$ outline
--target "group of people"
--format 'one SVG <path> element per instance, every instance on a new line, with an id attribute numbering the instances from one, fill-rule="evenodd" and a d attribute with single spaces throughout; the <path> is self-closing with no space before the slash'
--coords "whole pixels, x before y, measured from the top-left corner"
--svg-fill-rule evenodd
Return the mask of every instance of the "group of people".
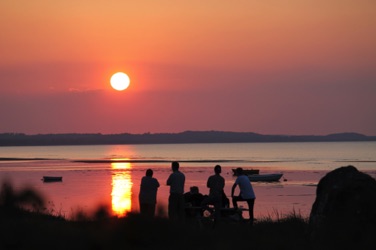
<path id="1" fill-rule="evenodd" d="M 189 198 L 200 196 L 202 198 L 198 204 L 195 198 L 196 203 L 192 204 L 193 206 L 202 207 L 210 205 L 214 205 L 214 218 L 219 219 L 221 215 L 221 208 L 229 205 L 224 203 L 226 203 L 227 198 L 224 192 L 225 180 L 221 175 L 221 166 L 217 164 L 214 168 L 214 174 L 209 177 L 207 181 L 207 186 L 209 189 L 209 195 L 203 197 L 198 191 L 198 187 L 191 187 Z M 171 165 L 172 172 L 165 183 L 170 187 L 170 192 L 168 202 L 168 215 L 170 219 L 177 220 L 184 220 L 187 196 L 184 192 L 185 176 L 179 169 L 179 162 L 173 161 Z M 252 225 L 254 219 L 253 212 L 255 198 L 255 194 L 249 178 L 243 174 L 243 168 L 237 168 L 236 173 L 237 177 L 231 189 L 231 196 L 234 209 L 238 209 L 238 201 L 246 201 L 248 206 L 249 216 L 249 220 Z M 153 171 L 149 168 L 141 181 L 139 197 L 140 209 L 140 213 L 146 216 L 154 216 L 156 204 L 157 191 L 160 185 L 157 179 L 153 177 Z M 238 195 L 235 195 L 236 187 L 239 187 L 240 191 Z"/>

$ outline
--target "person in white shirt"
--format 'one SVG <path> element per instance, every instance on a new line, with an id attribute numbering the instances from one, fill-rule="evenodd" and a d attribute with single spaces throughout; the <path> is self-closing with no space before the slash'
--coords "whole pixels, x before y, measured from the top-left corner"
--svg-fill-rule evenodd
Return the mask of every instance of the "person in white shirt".
<path id="1" fill-rule="evenodd" d="M 246 201 L 248 205 L 249 215 L 249 220 L 251 225 L 253 224 L 254 218 L 254 212 L 253 214 L 254 206 L 255 198 L 256 198 L 252 185 L 248 177 L 249 176 L 244 175 L 243 170 L 242 168 L 237 168 L 236 171 L 238 177 L 237 178 L 234 183 L 232 187 L 231 194 L 233 206 L 236 209 L 238 209 L 237 201 Z M 237 186 L 239 186 L 240 192 L 238 196 L 235 196 L 234 193 Z"/>

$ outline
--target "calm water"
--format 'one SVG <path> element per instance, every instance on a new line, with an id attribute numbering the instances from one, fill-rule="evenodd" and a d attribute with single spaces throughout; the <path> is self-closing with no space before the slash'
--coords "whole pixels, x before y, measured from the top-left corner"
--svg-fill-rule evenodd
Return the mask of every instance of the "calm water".
<path id="1" fill-rule="evenodd" d="M 235 167 L 258 168 L 263 173 L 282 172 L 284 175 L 280 182 L 272 183 L 253 183 L 256 194 L 255 217 L 289 213 L 294 210 L 308 216 L 315 198 L 316 184 L 327 172 L 341 166 L 352 165 L 376 178 L 376 142 L 330 142 L 328 143 L 243 143 L 221 144 L 182 144 L 150 145 L 106 145 L 84 146 L 66 146 L 0 147 L 0 158 L 17 158 L 17 160 L 0 161 L 0 180 L 10 180 L 16 188 L 31 187 L 41 192 L 49 202 L 48 210 L 68 216 L 78 210 L 83 210 L 89 213 L 98 205 L 106 205 L 116 214 L 122 215 L 130 211 L 138 211 L 138 194 L 140 181 L 147 168 L 152 168 L 161 185 L 158 192 L 158 205 L 166 206 L 168 195 L 168 188 L 165 183 L 170 171 L 170 161 L 176 160 L 181 162 L 181 169 L 186 175 L 186 191 L 193 185 L 197 185 L 202 193 L 207 194 L 206 180 L 213 172 L 214 164 L 220 164 L 223 168 L 223 175 L 226 180 L 225 192 L 228 196 L 234 180 L 231 169 Z M 54 175 L 63 176 L 63 183 L 43 183 L 41 179 L 43 175 Z M 134 163 L 124 162 L 124 160 L 141 161 Z M 35 160 L 25 160 L 25 158 L 39 158 Z M 97 160 L 109 160 L 98 163 Z M 80 160 L 87 160 L 87 162 L 77 162 Z"/>

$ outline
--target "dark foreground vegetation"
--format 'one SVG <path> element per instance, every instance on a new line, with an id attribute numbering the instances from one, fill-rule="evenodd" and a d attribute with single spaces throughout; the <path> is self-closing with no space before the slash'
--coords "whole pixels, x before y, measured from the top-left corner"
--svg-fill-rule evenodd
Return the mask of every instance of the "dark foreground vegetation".
<path id="1" fill-rule="evenodd" d="M 293 218 L 278 222 L 267 222 L 257 223 L 252 229 L 246 224 L 224 224 L 213 227 L 209 224 L 199 225 L 197 221 L 188 221 L 183 224 L 173 223 L 164 218 L 149 219 L 143 218 L 138 215 L 131 215 L 125 218 L 114 218 L 73 221 L 63 220 L 49 216 L 19 212 L 9 216 L 2 213 L 1 220 L 1 249 L 240 249 L 310 249 L 306 233 L 307 225 L 302 219 Z"/>
<path id="2" fill-rule="evenodd" d="M 131 214 L 124 218 L 111 217 L 104 209 L 98 208 L 97 212 L 90 216 L 80 213 L 69 219 L 46 211 L 44 202 L 36 192 L 29 190 L 14 191 L 11 185 L 4 183 L 0 192 L 0 249 L 111 249 L 200 249 L 342 249 L 373 249 L 374 242 L 365 242 L 355 239 L 344 238 L 340 231 L 327 230 L 330 237 L 323 237 L 319 240 L 312 240 L 311 233 L 308 220 L 293 212 L 287 216 L 280 216 L 273 220 L 269 218 L 258 219 L 252 227 L 245 221 L 237 221 L 224 219 L 219 223 L 215 224 L 209 219 L 188 219 L 183 223 L 173 222 L 160 216 L 153 219 L 144 218 L 138 214 Z"/>

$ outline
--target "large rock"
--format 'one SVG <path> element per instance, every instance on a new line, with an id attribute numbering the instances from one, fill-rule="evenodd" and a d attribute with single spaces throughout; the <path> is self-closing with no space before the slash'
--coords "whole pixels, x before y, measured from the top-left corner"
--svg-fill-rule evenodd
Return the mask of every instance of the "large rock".
<path id="1" fill-rule="evenodd" d="M 324 245 L 328 247 L 339 247 L 339 245 L 349 248 L 355 246 L 359 249 L 376 249 L 376 180 L 367 174 L 360 172 L 353 166 L 341 167 L 330 172 L 320 180 L 317 188 L 316 199 L 312 208 L 309 221 L 311 229 L 311 238 L 318 248 L 322 248 Z"/>

